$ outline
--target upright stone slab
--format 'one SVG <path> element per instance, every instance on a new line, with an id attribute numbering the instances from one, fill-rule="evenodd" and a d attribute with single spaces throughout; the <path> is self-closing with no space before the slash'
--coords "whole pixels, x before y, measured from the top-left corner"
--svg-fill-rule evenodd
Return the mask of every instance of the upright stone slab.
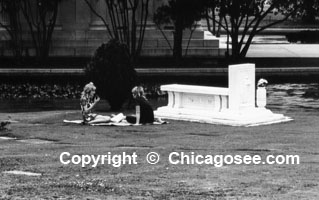
<path id="1" fill-rule="evenodd" d="M 232 110 L 237 111 L 255 108 L 255 65 L 253 64 L 240 64 L 238 65 L 230 65 L 229 68 L 228 75 L 229 81 L 228 79 L 229 85 L 229 109 Z"/>

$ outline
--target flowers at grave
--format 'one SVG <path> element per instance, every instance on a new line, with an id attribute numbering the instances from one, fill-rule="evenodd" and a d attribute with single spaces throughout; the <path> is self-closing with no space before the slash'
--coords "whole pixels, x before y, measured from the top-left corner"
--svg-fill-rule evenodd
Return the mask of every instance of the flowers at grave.
<path id="1" fill-rule="evenodd" d="M 268 83 L 269 82 L 265 79 L 261 78 L 261 80 L 260 78 L 257 84 L 257 87 L 266 87 Z"/>

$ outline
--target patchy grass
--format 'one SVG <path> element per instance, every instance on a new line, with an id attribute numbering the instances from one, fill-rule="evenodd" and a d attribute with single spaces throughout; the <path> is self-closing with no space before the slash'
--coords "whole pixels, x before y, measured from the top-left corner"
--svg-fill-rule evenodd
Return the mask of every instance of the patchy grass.
<path id="1" fill-rule="evenodd" d="M 21 121 L 10 126 L 10 130 L 0 134 L 21 139 L 37 139 L 53 141 L 52 143 L 38 144 L 33 144 L 11 140 L 0 140 L 0 194 L 0 199 L 145 199 L 319 199 L 319 180 L 318 176 L 319 152 L 318 142 L 319 118 L 317 110 L 310 110 L 304 111 L 295 109 L 287 111 L 285 115 L 293 117 L 295 121 L 287 123 L 247 128 L 174 121 L 170 121 L 170 124 L 158 126 L 153 125 L 145 126 L 115 127 L 97 127 L 63 124 L 62 119 L 79 119 L 80 113 L 76 111 L 32 112 L 24 113 L 10 113 L 12 119 Z M 173 165 L 168 163 L 168 155 L 175 151 L 207 155 L 226 154 L 235 155 L 260 155 L 264 157 L 268 155 L 300 155 L 301 165 L 226 165 L 222 167 L 215 167 L 211 165 Z M 123 165 L 118 168 L 108 165 L 99 165 L 95 168 L 75 165 L 64 165 L 60 163 L 59 157 L 62 152 L 69 152 L 73 154 L 106 154 L 110 152 L 114 154 L 131 153 L 136 152 L 138 156 L 138 165 Z M 151 165 L 146 163 L 145 156 L 153 150 L 162 156 L 159 164 Z M 40 173 L 42 177 L 33 177 L 1 173 L 1 171 L 17 170 Z M 2 113 L 1 118 L 8 114 Z"/>

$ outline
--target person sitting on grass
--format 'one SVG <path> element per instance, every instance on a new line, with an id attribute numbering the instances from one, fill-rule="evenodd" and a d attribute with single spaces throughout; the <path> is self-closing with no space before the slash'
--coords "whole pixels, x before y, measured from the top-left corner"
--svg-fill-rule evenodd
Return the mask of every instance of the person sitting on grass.
<path id="1" fill-rule="evenodd" d="M 92 82 L 90 82 L 84 86 L 83 91 L 81 94 L 81 96 L 80 103 L 82 112 L 83 124 L 88 124 L 101 123 L 110 122 L 112 117 L 100 115 L 92 113 L 92 110 L 95 106 L 100 100 L 100 98 L 96 93 L 96 88 Z"/>
<path id="2" fill-rule="evenodd" d="M 138 125 L 140 124 L 153 123 L 154 121 L 154 115 L 153 110 L 150 104 L 146 98 L 144 94 L 144 92 L 143 87 L 139 86 L 137 86 L 132 89 L 132 94 L 135 101 L 135 103 L 136 115 L 130 116 L 126 116 L 126 121 L 132 124 Z"/>

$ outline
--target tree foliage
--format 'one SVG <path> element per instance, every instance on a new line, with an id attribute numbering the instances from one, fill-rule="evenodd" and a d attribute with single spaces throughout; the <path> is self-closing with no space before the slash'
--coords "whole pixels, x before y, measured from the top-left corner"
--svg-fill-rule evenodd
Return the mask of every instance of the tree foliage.
<path id="1" fill-rule="evenodd" d="M 21 18 L 20 14 L 21 6 L 20 0 L 0 0 L 0 13 L 8 18 L 8 23 L 6 23 L 2 21 L 0 21 L 0 26 L 4 28 L 6 30 L 10 37 L 10 44 L 13 54 L 13 55 L 16 59 L 16 61 L 20 61 L 21 58 L 23 53 L 24 48 L 22 34 L 22 29 Z"/>
<path id="2" fill-rule="evenodd" d="M 203 17 L 203 13 L 205 9 L 205 4 L 206 0 L 196 0 L 198 1 L 190 0 L 170 0 L 167 5 L 163 5 L 157 9 L 155 13 L 153 18 L 155 23 L 160 29 L 162 25 L 173 25 L 174 29 L 174 40 L 173 51 L 173 55 L 178 61 L 182 56 L 182 46 L 183 32 L 186 28 L 190 29 L 194 26 L 196 21 L 198 21 Z"/>
<path id="3" fill-rule="evenodd" d="M 61 0 L 21 0 L 21 8 L 23 15 L 27 22 L 32 37 L 33 45 L 36 51 L 36 55 L 39 62 L 45 62 L 49 55 L 49 51 L 51 46 L 52 35 L 55 27 L 58 11 L 58 6 Z"/>
<path id="4" fill-rule="evenodd" d="M 301 4 L 301 8 L 298 13 L 298 17 L 300 17 L 301 18 L 303 22 L 312 24 L 315 23 L 316 23 L 316 17 L 319 16 L 319 0 L 304 0 Z"/>
<path id="5" fill-rule="evenodd" d="M 58 5 L 62 0 L 0 0 L 1 4 L 1 12 L 6 15 L 9 19 L 9 24 L 5 24 L 1 23 L 0 25 L 6 29 L 11 38 L 13 48 L 15 57 L 19 57 L 22 56 L 24 45 L 24 41 L 28 37 L 24 37 L 24 31 L 26 30 L 27 33 L 31 33 L 32 43 L 36 53 L 37 60 L 41 62 L 45 62 L 49 54 L 51 44 L 52 36 L 56 22 L 58 10 Z M 23 17 L 27 24 L 27 27 L 23 27 Z"/>
<path id="6" fill-rule="evenodd" d="M 129 52 L 130 57 L 132 62 L 135 62 L 140 55 L 143 43 L 144 37 L 148 14 L 149 0 L 105 0 L 106 9 L 106 13 L 99 13 L 90 2 L 89 0 L 84 0 L 94 14 L 100 18 L 103 22 L 107 30 L 108 34 L 110 38 L 118 40 L 122 43 L 127 45 Z M 107 19 L 111 19 L 108 21 Z"/>
<path id="7" fill-rule="evenodd" d="M 300 0 L 210 0 L 210 2 L 207 13 L 208 21 L 212 21 L 216 23 L 226 31 L 228 38 L 231 38 L 232 46 L 232 57 L 237 58 L 241 58 L 245 57 L 252 41 L 255 36 L 262 31 L 286 20 L 291 16 L 295 16 L 302 1 Z M 264 19 L 271 13 L 280 14 L 282 17 L 278 20 L 267 23 Z"/>

